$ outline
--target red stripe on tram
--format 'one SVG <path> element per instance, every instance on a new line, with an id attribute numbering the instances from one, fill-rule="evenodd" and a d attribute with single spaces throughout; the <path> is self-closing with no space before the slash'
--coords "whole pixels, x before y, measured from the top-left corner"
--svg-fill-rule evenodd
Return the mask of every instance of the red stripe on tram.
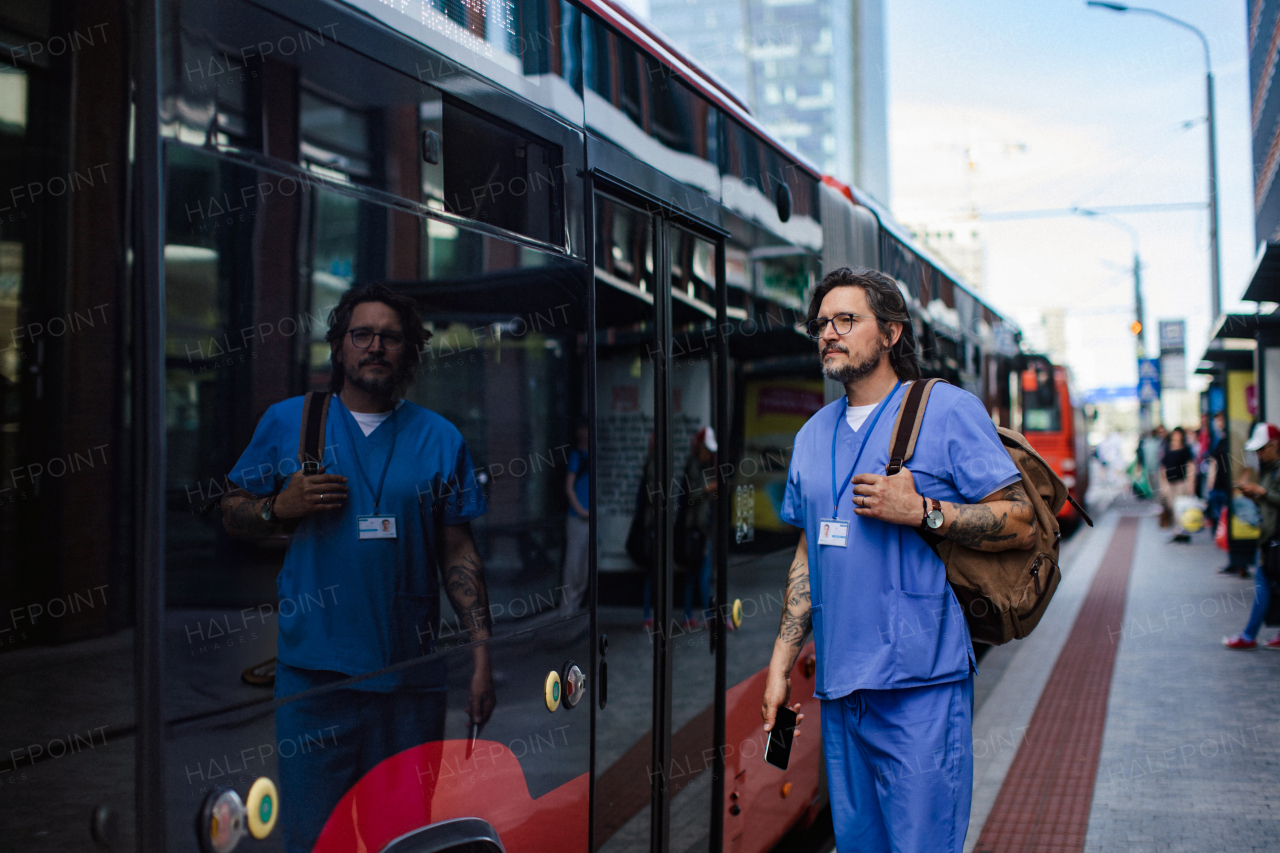
<path id="1" fill-rule="evenodd" d="M 1106 719 L 1109 693 L 1117 648 L 1113 629 L 1123 621 L 1129 576 L 1135 548 L 1138 519 L 1132 516 L 1121 518 L 1075 622 L 1036 707 L 1028 729 L 975 846 L 975 853 L 1075 853 L 1083 850 Z"/>

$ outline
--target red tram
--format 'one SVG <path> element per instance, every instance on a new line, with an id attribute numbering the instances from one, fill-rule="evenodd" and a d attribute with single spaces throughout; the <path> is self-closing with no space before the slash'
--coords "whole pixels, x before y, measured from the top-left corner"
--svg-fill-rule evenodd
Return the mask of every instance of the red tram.
<path id="1" fill-rule="evenodd" d="M 276 592 L 287 536 L 246 543 L 228 537 L 214 507 L 266 407 L 328 383 L 327 316 L 345 290 L 377 281 L 414 300 L 432 336 L 408 399 L 443 416 L 466 438 L 490 511 L 471 525 L 487 582 L 492 637 L 473 643 L 449 603 L 418 632 L 421 654 L 388 661 L 387 671 L 444 667 L 437 736 L 386 756 L 312 826 L 316 851 L 766 851 L 825 806 L 817 727 L 798 742 L 788 772 L 765 764 L 758 706 L 795 534 L 778 516 L 794 431 L 839 390 L 822 382 L 815 348 L 801 332 L 806 294 L 826 268 L 858 264 L 888 271 L 908 296 L 926 371 L 977 393 L 1000 425 L 1017 425 L 1020 358 L 1017 330 L 920 250 L 886 212 L 790 153 L 730 94 L 656 33 L 603 0 L 73 0 L 0 9 L 0 180 L 22 191 L 0 215 L 0 372 L 0 734 L 0 805 L 8 850 L 87 849 L 161 851 L 280 850 L 311 804 L 278 780 L 290 761 L 343 748 L 348 720 L 285 730 L 279 710 L 311 698 L 269 684 L 281 621 L 362 605 L 361 578 L 283 598 Z M 695 438 L 707 426 L 720 438 L 713 464 L 696 469 L 717 494 L 706 587 L 674 560 L 673 536 Z M 589 430 L 590 587 L 584 602 L 563 597 L 566 463 L 579 423 Z M 657 485 L 655 556 L 641 567 L 625 548 L 646 466 Z M 465 709 L 478 645 L 491 660 L 498 707 L 478 730 Z M 794 696 L 816 721 L 811 644 L 793 672 Z M 382 671 L 346 675 L 330 689 L 356 691 Z"/>
<path id="2" fill-rule="evenodd" d="M 1089 484 L 1089 451 L 1084 411 L 1076 393 L 1068 368 L 1053 364 L 1043 355 L 1027 355 L 1020 375 L 1022 431 L 1033 447 L 1052 467 L 1068 488 L 1071 500 L 1083 508 Z M 1069 500 L 1059 513 L 1059 518 L 1078 523 L 1080 514 Z"/>

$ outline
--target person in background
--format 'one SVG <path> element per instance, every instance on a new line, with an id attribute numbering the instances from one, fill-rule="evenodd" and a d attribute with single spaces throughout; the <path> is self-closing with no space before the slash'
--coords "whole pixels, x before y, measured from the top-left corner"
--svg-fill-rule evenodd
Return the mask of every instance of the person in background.
<path id="1" fill-rule="evenodd" d="M 1168 445 L 1162 454 L 1160 465 L 1160 494 L 1165 510 L 1172 517 L 1175 530 L 1173 542 L 1190 543 L 1191 537 L 1182 527 L 1179 519 L 1174 516 L 1174 501 L 1175 497 L 1191 495 L 1194 481 L 1190 474 L 1193 464 L 1193 454 L 1190 448 L 1186 446 L 1186 431 L 1181 427 L 1176 427 L 1168 434 Z"/>
<path id="2" fill-rule="evenodd" d="M 589 470 L 589 428 L 584 422 L 577 427 L 575 447 L 568 454 L 568 470 L 565 483 L 565 491 L 569 506 L 566 529 L 561 608 L 568 612 L 574 612 L 581 606 L 588 587 L 590 539 L 589 511 L 590 503 Z"/>
<path id="3" fill-rule="evenodd" d="M 1160 489 L 1161 479 L 1159 475 L 1160 459 L 1164 451 L 1165 437 L 1164 427 L 1160 424 L 1140 440 L 1138 451 L 1138 459 L 1147 485 L 1147 489 L 1153 499 L 1160 501 Z M 1167 526 L 1162 518 L 1162 526 Z"/>
<path id="4" fill-rule="evenodd" d="M 1208 522 L 1215 531 L 1222 514 L 1228 506 L 1231 499 L 1231 467 L 1227 436 L 1225 414 L 1219 410 L 1212 418 L 1212 442 L 1206 465 L 1206 493 Z M 1222 574 L 1231 574 L 1242 575 L 1247 574 L 1247 568 L 1229 561 L 1228 565 L 1218 571 Z"/>
<path id="5" fill-rule="evenodd" d="M 684 594 L 685 630 L 700 628 L 702 623 L 693 617 L 693 603 L 695 586 L 702 606 L 704 619 L 710 605 L 711 563 L 715 511 L 714 506 L 718 485 L 715 475 L 715 454 L 718 450 L 715 432 L 711 426 L 704 426 L 695 433 L 690 454 L 685 467 L 684 478 L 686 493 L 681 499 L 687 503 L 688 523 L 694 526 L 703 545 L 701 555 L 693 561 L 696 565 L 687 566 Z"/>
<path id="6" fill-rule="evenodd" d="M 1209 457 L 1213 443 L 1209 416 L 1206 412 L 1201 414 L 1201 424 L 1192 442 L 1195 455 L 1195 483 L 1194 494 L 1202 499 L 1207 497 L 1207 469 Z"/>
<path id="7" fill-rule="evenodd" d="M 1277 541 L 1277 519 L 1280 505 L 1280 427 L 1265 422 L 1258 424 L 1243 449 L 1257 452 L 1260 468 L 1260 481 L 1255 484 L 1242 479 L 1235 486 L 1258 505 L 1261 518 L 1259 542 L 1262 543 L 1259 567 L 1255 573 L 1255 598 L 1249 619 L 1243 631 L 1234 636 L 1223 639 L 1224 647 L 1234 650 L 1252 650 L 1258 647 L 1256 639 L 1270 603 L 1272 582 L 1280 562 L 1280 553 L 1275 552 L 1280 545 Z M 1262 647 L 1280 650 L 1280 633 Z"/>

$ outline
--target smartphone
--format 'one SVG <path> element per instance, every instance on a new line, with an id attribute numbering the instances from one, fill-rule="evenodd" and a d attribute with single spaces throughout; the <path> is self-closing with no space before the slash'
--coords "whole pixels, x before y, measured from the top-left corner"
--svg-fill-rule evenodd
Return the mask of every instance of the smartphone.
<path id="1" fill-rule="evenodd" d="M 784 705 L 777 709 L 774 726 L 769 733 L 769 737 L 765 755 L 765 761 L 783 770 L 787 770 L 794 732 L 797 722 L 797 712 Z"/>

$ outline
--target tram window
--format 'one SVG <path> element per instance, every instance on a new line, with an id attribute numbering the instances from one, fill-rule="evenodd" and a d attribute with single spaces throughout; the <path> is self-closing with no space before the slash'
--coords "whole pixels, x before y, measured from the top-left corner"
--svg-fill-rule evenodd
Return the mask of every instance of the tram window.
<path id="1" fill-rule="evenodd" d="M 588 24 L 584 26 L 584 58 L 586 86 L 611 104 L 647 135 L 673 151 L 694 156 L 710 163 L 718 163 L 719 111 L 692 90 L 669 68 L 595 20 L 588 18 Z M 597 128 L 605 133 L 619 129 L 606 127 Z"/>
<path id="2" fill-rule="evenodd" d="M 563 185 L 562 153 L 559 147 L 519 131 L 450 100 L 445 100 L 443 115 L 444 204 L 447 211 L 557 245 L 564 243 L 564 229 L 560 214 Z"/>
<path id="3" fill-rule="evenodd" d="M 1056 432 L 1062 430 L 1061 415 L 1053 367 L 1048 362 L 1036 360 L 1026 369 L 1022 371 L 1021 378 L 1023 425 L 1023 432 Z"/>
<path id="4" fill-rule="evenodd" d="M 714 245 L 679 228 L 671 228 L 670 233 L 671 286 L 673 294 L 682 300 L 687 300 L 714 316 L 714 302 L 716 251 Z"/>
<path id="5" fill-rule="evenodd" d="M 799 253 L 769 255 L 758 259 L 756 280 L 761 294 L 790 308 L 801 310 L 805 307 L 805 297 L 815 280 L 815 261 L 810 255 Z"/>
<path id="6" fill-rule="evenodd" d="M 615 55 L 619 77 L 616 105 L 638 126 L 644 127 L 641 98 L 641 81 L 637 50 L 629 43 L 610 33 L 610 44 Z"/>
<path id="7" fill-rule="evenodd" d="M 311 92 L 303 91 L 300 104 L 301 161 L 313 170 L 346 178 L 370 178 L 372 171 L 369 119 L 363 112 L 344 106 Z"/>
<path id="8" fill-rule="evenodd" d="M 654 291 L 655 274 L 653 250 L 652 225 L 650 216 L 620 203 L 596 204 L 596 276 L 624 291 L 647 295 L 650 302 Z"/>

